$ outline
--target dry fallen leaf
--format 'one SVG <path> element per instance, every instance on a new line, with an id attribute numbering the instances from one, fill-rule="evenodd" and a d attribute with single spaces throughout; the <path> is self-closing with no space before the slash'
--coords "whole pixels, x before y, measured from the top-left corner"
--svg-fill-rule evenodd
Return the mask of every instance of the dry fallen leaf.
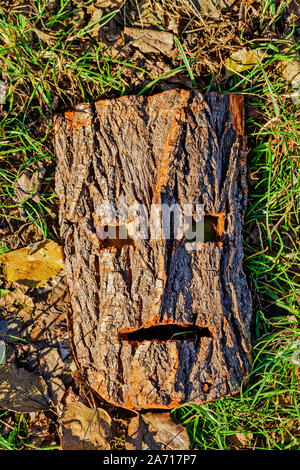
<path id="1" fill-rule="evenodd" d="M 43 348 L 41 351 L 39 363 L 39 371 L 45 380 L 48 385 L 50 398 L 55 406 L 59 404 L 65 392 L 65 387 L 63 382 L 61 378 L 65 372 L 65 365 L 57 349 L 53 347 L 48 348 Z"/>
<path id="2" fill-rule="evenodd" d="M 126 450 L 189 450 L 190 446 L 189 438 L 186 429 L 180 424 L 174 422 L 169 413 L 165 412 L 159 413 L 153 413 L 149 412 L 136 417 L 135 417 L 130 421 L 127 432 L 128 436 L 126 442 Z"/>
<path id="3" fill-rule="evenodd" d="M 4 297 L 0 297 L 0 306 L 2 317 L 8 317 L 12 315 L 22 318 L 23 322 L 27 321 L 31 318 L 31 314 L 34 308 L 33 302 L 31 298 L 25 293 L 25 287 L 17 284 L 15 284 Z"/>
<path id="4" fill-rule="evenodd" d="M 159 24 L 163 24 L 164 18 L 164 10 L 158 2 L 153 2 L 153 0 L 144 0 L 138 3 L 139 8 L 134 10 L 133 8 L 131 13 L 135 15 L 135 19 L 134 23 L 138 28 L 138 26 L 143 27 L 155 27 Z"/>
<path id="5" fill-rule="evenodd" d="M 278 67 L 284 79 L 290 84 L 291 90 L 291 96 L 292 100 L 295 104 L 299 104 L 300 100 L 300 89 L 299 91 L 300 83 L 300 61 L 295 58 L 292 62 L 280 61 Z"/>
<path id="6" fill-rule="evenodd" d="M 29 423 L 27 420 L 28 426 L 28 434 L 30 437 L 30 444 L 38 448 L 52 446 L 56 444 L 55 437 L 55 429 L 51 421 L 47 418 L 43 412 L 34 413 L 33 419 Z M 32 415 L 31 413 L 30 419 Z"/>
<path id="7" fill-rule="evenodd" d="M 17 315 L 11 315 L 7 317 L 0 321 L 0 336 L 8 343 L 14 343 L 20 339 L 24 337 L 24 329 L 25 331 L 24 321 L 23 317 Z"/>
<path id="8" fill-rule="evenodd" d="M 197 14 L 197 9 L 201 13 L 212 18 L 217 18 L 222 16 L 221 10 L 230 8 L 234 4 L 235 0 L 203 0 L 199 1 L 187 0 L 187 3 L 191 10 Z"/>
<path id="9" fill-rule="evenodd" d="M 300 61 L 296 61 L 288 63 L 284 61 L 281 61 L 278 65 L 284 78 L 288 81 L 293 82 L 300 82 Z"/>
<path id="10" fill-rule="evenodd" d="M 245 434 L 241 433 L 237 433 L 230 436 L 229 435 L 228 441 L 231 446 L 236 449 L 238 449 L 242 448 L 246 446 L 250 446 L 253 439 L 253 434 L 251 433 L 247 433 Z"/>
<path id="11" fill-rule="evenodd" d="M 228 74 L 232 73 L 237 72 L 239 73 L 252 68 L 258 63 L 263 54 L 263 52 L 259 49 L 254 50 L 250 50 L 243 48 L 231 54 L 229 58 L 225 60 L 225 66 L 228 70 Z"/>
<path id="12" fill-rule="evenodd" d="M 92 409 L 79 402 L 69 402 L 66 406 L 59 421 L 60 427 L 59 433 L 60 435 L 62 450 L 109 450 L 110 446 L 109 442 L 113 436 L 113 430 L 114 426 L 110 417 L 106 411 L 100 408 L 96 408 Z"/>
<path id="13" fill-rule="evenodd" d="M 102 1 L 93 3 L 87 7 L 87 13 L 91 15 L 91 18 L 87 26 L 87 27 L 90 32 L 91 36 L 96 37 L 98 36 L 99 30 L 101 27 L 101 18 L 106 16 L 110 12 L 120 9 L 123 3 L 123 0 L 109 0 L 107 1 Z"/>
<path id="14" fill-rule="evenodd" d="M 56 276 L 64 267 L 63 251 L 61 246 L 51 240 L 46 239 L 23 248 L 0 255 L 0 262 L 4 264 L 3 272 L 7 281 L 20 283 L 29 287 L 40 287 L 46 284 L 48 280 Z"/>
<path id="15" fill-rule="evenodd" d="M 47 391 L 47 387 L 45 381 L 40 377 L 24 369 L 20 369 L 11 364 L 9 364 L 0 366 L 0 406 L 9 410 L 21 413 L 39 411 L 49 409 L 49 405 Z"/>
<path id="16" fill-rule="evenodd" d="M 121 8 L 121 7 L 124 2 L 124 0 L 96 0 L 96 2 L 94 2 L 89 5 L 88 5 L 86 9 L 88 14 L 93 14 L 94 12 L 95 11 L 99 9 L 102 10 L 108 9 L 109 10 L 113 10 Z"/>
<path id="17" fill-rule="evenodd" d="M 146 29 L 133 28 L 125 27 L 124 32 L 126 41 L 131 45 L 137 48 L 144 53 L 167 53 L 173 48 L 174 42 L 173 34 L 169 33 L 169 32 Z"/>
<path id="18" fill-rule="evenodd" d="M 36 202 L 40 202 L 40 196 L 41 184 L 43 179 L 46 172 L 46 168 L 39 168 L 36 172 L 26 171 L 23 173 L 13 185 L 13 188 L 15 192 L 14 200 L 20 202 L 24 200 L 29 198 Z"/>

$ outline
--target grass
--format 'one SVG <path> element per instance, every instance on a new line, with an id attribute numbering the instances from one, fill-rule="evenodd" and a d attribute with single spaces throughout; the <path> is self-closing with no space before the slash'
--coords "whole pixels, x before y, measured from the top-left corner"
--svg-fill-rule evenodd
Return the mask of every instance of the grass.
<path id="1" fill-rule="evenodd" d="M 28 444 L 27 431 L 27 423 L 25 418 L 23 414 L 15 414 L 14 421 L 13 425 L 9 424 L 5 422 L 5 418 L 11 416 L 11 412 L 2 410 L 2 413 L 0 410 L 0 430 L 1 434 L 4 430 L 8 430 L 4 437 L 3 435 L 0 435 L 0 449 L 7 450 L 13 450 L 18 449 L 22 446 Z"/>
<path id="2" fill-rule="evenodd" d="M 240 447 L 252 449 L 278 449 L 282 450 L 293 449 L 299 449 L 300 430 L 299 425 L 299 365 L 293 363 L 293 345 L 299 336 L 299 329 L 295 320 L 291 319 L 276 318 L 271 321 L 264 321 L 263 325 L 268 330 L 273 330 L 260 336 L 253 348 L 254 363 L 249 383 L 239 395 L 221 400 L 201 406 L 186 405 L 172 411 L 174 417 L 185 424 L 194 445 L 199 449 L 212 450 L 226 450 L 232 448 L 232 437 L 242 434 L 247 439 Z"/>
<path id="3" fill-rule="evenodd" d="M 235 446 L 253 449 L 298 449 L 300 442 L 299 409 L 299 364 L 297 360 L 299 330 L 299 159 L 299 109 L 291 98 L 291 85 L 282 75 L 280 66 L 296 62 L 299 48 L 294 38 L 295 28 L 284 34 L 284 16 L 289 2 L 262 1 L 254 3 L 246 24 L 237 29 L 238 12 L 225 14 L 220 23 L 194 11 L 188 1 L 155 1 L 143 20 L 152 18 L 154 26 L 165 30 L 169 20 L 180 21 L 181 28 L 175 40 L 177 50 L 167 61 L 170 69 L 163 73 L 156 72 L 151 58 L 112 56 L 111 48 L 93 35 L 95 29 L 106 27 L 111 18 L 135 24 L 141 12 L 133 20 L 127 1 L 120 11 L 110 12 L 95 24 L 89 24 L 87 11 L 92 2 L 86 2 L 84 11 L 85 22 L 75 20 L 81 12 L 68 2 L 58 1 L 52 10 L 47 1 L 33 0 L 25 3 L 20 1 L 12 7 L 3 2 L 0 26 L 0 71 L 7 87 L 5 113 L 0 116 L 0 228 L 8 224 L 14 232 L 24 223 L 31 222 L 37 225 L 43 237 L 54 237 L 56 232 L 56 199 L 53 188 L 55 164 L 53 157 L 51 119 L 54 112 L 73 107 L 78 102 L 135 93 L 151 93 L 164 89 L 172 78 L 190 79 L 193 86 L 203 92 L 211 90 L 244 94 L 246 106 L 246 132 L 248 136 L 249 201 L 244 230 L 245 269 L 253 297 L 253 366 L 249 379 L 243 386 L 239 395 L 200 406 L 186 404 L 172 411 L 173 416 L 186 425 L 193 446 L 199 449 L 229 449 Z M 29 197 L 22 201 L 15 201 L 14 184 L 25 170 L 35 170 L 41 165 L 47 169 L 39 203 L 33 203 Z M 239 73 L 226 73 L 223 63 L 229 53 L 244 47 L 262 51 L 262 58 L 252 69 Z M 0 449 L 29 448 L 24 415 L 13 414 L 15 423 L 7 436 L 0 438 Z M 10 413 L 4 411 L 0 420 L 4 420 Z M 1 289 L 0 294 L 5 296 L 5 289 Z"/>
<path id="4" fill-rule="evenodd" d="M 289 61 L 289 48 L 286 55 L 280 51 L 280 43 L 274 41 L 271 48 L 267 45 L 264 63 L 247 73 L 244 77 L 236 76 L 234 86 L 222 92 L 239 92 L 245 94 L 248 113 L 255 109 L 255 117 L 250 116 L 247 120 L 247 133 L 251 147 L 248 160 L 253 181 L 250 185 L 248 211 L 246 215 L 244 232 L 245 244 L 245 269 L 251 282 L 255 311 L 253 356 L 254 360 L 248 384 L 243 387 L 239 396 L 226 398 L 204 406 L 186 405 L 172 411 L 174 417 L 185 423 L 194 445 L 200 449 L 232 449 L 232 436 L 241 435 L 245 436 L 242 447 L 252 449 L 299 449 L 300 440 L 299 379 L 299 361 L 295 352 L 299 347 L 299 305 L 300 281 L 298 268 L 300 259 L 299 236 L 299 161 L 297 153 L 299 146 L 299 111 L 288 96 L 287 83 L 274 73 L 275 61 Z M 294 44 L 286 44 L 295 51 Z"/>

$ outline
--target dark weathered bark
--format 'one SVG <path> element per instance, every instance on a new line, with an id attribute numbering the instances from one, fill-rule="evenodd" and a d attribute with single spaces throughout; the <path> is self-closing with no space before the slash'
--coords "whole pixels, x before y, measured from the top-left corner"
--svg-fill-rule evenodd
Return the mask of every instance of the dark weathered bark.
<path id="1" fill-rule="evenodd" d="M 73 332 L 76 354 L 89 385 L 108 402 L 134 409 L 170 408 L 184 402 L 199 403 L 238 392 L 243 378 L 249 369 L 251 300 L 242 267 L 242 228 L 246 202 L 246 157 L 243 130 L 244 122 L 242 97 L 235 95 L 201 94 L 195 91 L 171 90 L 149 97 L 132 96 L 80 105 L 55 120 L 55 147 L 57 159 L 56 190 L 60 199 L 60 229 L 66 257 L 66 267 L 73 312 Z M 96 233 L 98 205 L 107 200 L 115 204 L 119 196 L 126 196 L 128 205 L 136 202 L 145 204 L 149 212 L 151 203 L 204 204 L 208 229 L 215 225 L 215 233 L 194 251 L 186 250 L 186 240 L 152 240 L 100 241 Z M 181 326 L 198 327 L 198 333 L 186 340 L 170 338 Z M 169 331 L 151 326 L 173 324 Z"/>

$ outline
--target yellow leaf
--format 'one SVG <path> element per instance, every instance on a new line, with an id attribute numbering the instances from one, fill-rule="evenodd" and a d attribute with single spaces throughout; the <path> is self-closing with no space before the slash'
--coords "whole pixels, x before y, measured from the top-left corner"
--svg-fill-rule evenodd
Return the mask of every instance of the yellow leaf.
<path id="1" fill-rule="evenodd" d="M 3 272 L 7 281 L 12 282 L 16 282 L 31 287 L 40 287 L 47 283 L 52 278 L 56 276 L 64 267 L 63 251 L 61 246 L 51 240 L 46 239 L 23 248 L 0 255 L 0 262 L 4 264 Z"/>
<path id="2" fill-rule="evenodd" d="M 250 50 L 243 48 L 231 54 L 229 58 L 225 60 L 225 66 L 229 71 L 233 72 L 237 72 L 239 73 L 252 68 L 257 64 L 262 56 L 262 51 L 258 49 L 254 50 Z"/>

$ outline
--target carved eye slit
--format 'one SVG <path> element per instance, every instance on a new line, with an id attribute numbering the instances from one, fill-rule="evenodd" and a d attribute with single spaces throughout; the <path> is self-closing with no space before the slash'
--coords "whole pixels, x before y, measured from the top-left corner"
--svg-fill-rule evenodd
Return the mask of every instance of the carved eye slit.
<path id="1" fill-rule="evenodd" d="M 104 224 L 98 223 L 96 230 L 97 236 L 101 242 L 101 249 L 121 249 L 123 246 L 128 245 L 135 246 L 134 239 L 130 237 L 128 232 L 128 228 L 126 224 L 119 224 L 121 225 L 114 224 L 108 225 L 110 224 Z"/>
<path id="2" fill-rule="evenodd" d="M 188 226 L 185 232 L 185 240 L 188 244 L 197 241 L 218 243 L 222 243 L 223 237 L 225 214 L 221 213 L 222 214 L 205 214 L 203 217 L 204 224 L 197 224 L 194 216 L 187 216 L 185 222 Z M 99 222 L 96 228 L 96 234 L 101 243 L 100 248 L 103 249 L 120 249 L 126 245 L 136 247 L 134 235 L 132 228 L 132 220 L 131 222 L 120 224 L 115 223 L 107 224 Z"/>
<path id="3" fill-rule="evenodd" d="M 207 214 L 203 216 L 204 220 L 204 229 L 202 235 L 202 239 L 204 236 L 203 243 L 212 242 L 217 243 L 222 242 L 222 239 L 224 227 L 224 213 L 217 215 Z M 201 236 L 196 232 L 197 228 L 195 218 L 191 216 L 189 222 L 189 231 L 193 231 L 191 235 L 186 235 L 185 238 L 186 242 L 191 243 L 196 242 L 196 235 Z"/>
<path id="4" fill-rule="evenodd" d="M 170 341 L 196 341 L 202 337 L 207 337 L 211 338 L 212 334 L 207 327 L 201 327 L 193 325 L 164 324 L 163 324 L 147 327 L 143 327 L 130 331 L 123 331 L 119 332 L 119 339 L 122 341 L 132 342 L 155 341 L 159 341 L 163 342 Z"/>
<path id="5" fill-rule="evenodd" d="M 203 393 L 207 394 L 210 393 L 212 385 L 210 382 L 205 382 L 201 384 L 201 388 L 203 392 Z"/>

